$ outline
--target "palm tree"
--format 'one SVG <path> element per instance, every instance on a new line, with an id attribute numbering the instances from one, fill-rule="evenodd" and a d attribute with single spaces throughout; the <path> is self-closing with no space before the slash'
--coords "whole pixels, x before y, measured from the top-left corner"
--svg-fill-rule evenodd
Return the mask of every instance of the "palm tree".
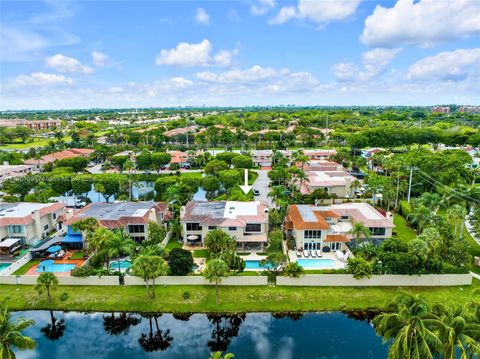
<path id="1" fill-rule="evenodd" d="M 363 223 L 354 221 L 352 224 L 352 228 L 349 232 L 357 242 L 363 235 L 364 238 L 368 238 L 371 234 L 368 228 L 363 225 Z"/>
<path id="2" fill-rule="evenodd" d="M 155 297 L 155 278 L 169 274 L 168 273 L 169 267 L 165 260 L 161 256 L 156 255 L 140 254 L 134 261 L 132 267 L 133 275 L 141 277 L 145 280 L 147 295 L 153 298 Z M 152 280 L 152 284 L 151 289 L 149 285 L 149 280 Z"/>
<path id="3" fill-rule="evenodd" d="M 386 312 L 379 315 L 373 320 L 377 333 L 383 336 L 384 341 L 393 340 L 388 355 L 389 359 L 432 359 L 440 353 L 442 346 L 442 342 L 437 335 L 435 329 L 440 327 L 441 323 L 432 313 L 426 301 L 417 294 L 402 292 L 386 305 Z"/>
<path id="4" fill-rule="evenodd" d="M 28 320 L 21 318 L 12 321 L 11 315 L 7 308 L 4 308 L 0 310 L 0 358 L 5 359 L 15 359 L 16 357 L 13 348 L 17 348 L 19 350 L 30 350 L 35 348 L 36 344 L 35 340 L 22 334 L 25 329 L 35 324 L 34 320 Z"/>
<path id="5" fill-rule="evenodd" d="M 73 225 L 74 229 L 75 229 L 81 232 L 83 241 L 83 247 L 85 250 L 89 248 L 88 247 L 90 237 L 94 232 L 96 228 L 98 228 L 99 224 L 97 219 L 91 217 L 83 219 L 77 222 Z"/>
<path id="6" fill-rule="evenodd" d="M 134 248 L 135 244 L 131 238 L 125 233 L 126 232 L 122 230 L 114 233 L 114 236 L 110 240 L 108 244 L 108 253 L 110 258 L 117 258 L 117 262 L 119 274 L 121 277 L 120 266 L 120 257 L 123 255 L 127 255 L 131 253 Z"/>
<path id="7" fill-rule="evenodd" d="M 222 279 L 224 277 L 228 276 L 229 272 L 227 264 L 223 260 L 219 259 L 213 259 L 208 262 L 206 267 L 203 273 L 204 277 L 212 283 L 215 282 L 216 298 L 216 304 L 219 304 L 219 293 L 218 286 Z"/>
<path id="8" fill-rule="evenodd" d="M 159 351 L 163 351 L 170 347 L 173 338 L 170 334 L 170 330 L 166 330 L 164 331 L 159 329 L 158 320 L 158 315 L 148 315 L 149 323 L 149 333 L 142 333 L 138 341 L 141 347 L 147 352 Z M 152 316 L 155 322 L 156 330 L 154 334 L 153 329 Z"/>
<path id="9" fill-rule="evenodd" d="M 432 216 L 432 211 L 428 208 L 421 204 L 417 206 L 416 206 L 414 210 L 407 216 L 417 227 L 418 229 L 418 233 L 421 233 L 425 223 L 427 223 L 431 220 Z"/>
<path id="10" fill-rule="evenodd" d="M 287 200 L 287 196 L 285 193 L 285 189 L 281 186 L 273 186 L 268 194 L 268 197 L 272 198 L 273 202 L 278 206 L 281 204 L 279 203 L 283 203 Z"/>
<path id="11" fill-rule="evenodd" d="M 109 254 L 109 246 L 115 236 L 112 231 L 104 227 L 100 227 L 95 230 L 93 234 L 90 238 L 90 243 L 92 248 L 98 255 L 102 257 L 107 268 L 108 268 L 110 255 Z"/>
<path id="12" fill-rule="evenodd" d="M 58 285 L 58 280 L 54 273 L 50 272 L 42 272 L 38 277 L 36 283 L 35 290 L 40 294 L 42 294 L 45 290 L 47 293 L 48 303 L 51 303 L 51 290 L 55 290 Z"/>
<path id="13" fill-rule="evenodd" d="M 294 164 L 299 163 L 301 164 L 301 169 L 303 172 L 305 163 L 309 162 L 309 157 L 305 155 L 303 151 L 301 150 L 297 150 L 299 151 L 294 152 L 292 156 L 292 157 Z"/>
<path id="14" fill-rule="evenodd" d="M 456 350 L 458 349 L 461 359 L 468 359 L 480 355 L 480 344 L 478 341 L 480 334 L 480 328 L 479 319 L 472 313 L 465 310 L 465 308 L 457 306 L 450 306 L 438 305 L 433 308 L 442 324 L 439 330 L 439 337 L 443 344 L 443 357 L 446 359 L 452 359 L 456 358 Z"/>
<path id="15" fill-rule="evenodd" d="M 234 354 L 230 353 L 226 353 L 224 356 L 223 353 L 219 351 L 215 351 L 217 352 L 212 352 L 209 357 L 209 359 L 231 359 L 235 357 Z"/>
<path id="16" fill-rule="evenodd" d="M 467 213 L 466 208 L 461 205 L 456 204 L 447 210 L 447 218 L 454 223 L 454 237 L 457 237 L 458 223 L 460 220 L 461 225 L 459 237 L 461 237 L 463 233 L 464 225 L 464 220 Z"/>
<path id="17" fill-rule="evenodd" d="M 52 340 L 57 340 L 63 336 L 65 329 L 65 323 L 64 319 L 57 320 L 52 310 L 50 310 L 50 316 L 51 322 L 46 325 L 45 327 L 41 328 L 42 333 L 49 339 Z"/>

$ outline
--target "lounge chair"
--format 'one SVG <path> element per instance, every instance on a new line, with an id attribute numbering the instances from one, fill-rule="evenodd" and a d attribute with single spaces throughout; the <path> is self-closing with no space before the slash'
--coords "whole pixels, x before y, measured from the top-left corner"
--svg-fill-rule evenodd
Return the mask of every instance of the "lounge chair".
<path id="1" fill-rule="evenodd" d="M 297 258 L 301 258 L 302 256 L 301 252 L 297 249 L 296 252 Z"/>
<path id="2" fill-rule="evenodd" d="M 320 250 L 318 250 L 316 251 L 317 257 L 321 258 L 319 257 L 322 257 L 322 254 Z"/>
<path id="3" fill-rule="evenodd" d="M 310 256 L 313 258 L 316 258 L 317 257 L 316 252 L 315 250 L 311 250 L 310 252 Z"/>
<path id="4" fill-rule="evenodd" d="M 65 255 L 65 251 L 63 250 L 61 250 L 57 253 L 56 258 L 63 258 Z"/>
<path id="5" fill-rule="evenodd" d="M 344 256 L 342 252 L 338 250 L 335 253 L 336 258 L 341 261 L 345 260 L 344 259 Z"/>
<path id="6" fill-rule="evenodd" d="M 309 258 L 310 257 L 309 252 L 310 251 L 304 251 L 306 250 L 303 251 L 304 255 L 305 258 Z"/>

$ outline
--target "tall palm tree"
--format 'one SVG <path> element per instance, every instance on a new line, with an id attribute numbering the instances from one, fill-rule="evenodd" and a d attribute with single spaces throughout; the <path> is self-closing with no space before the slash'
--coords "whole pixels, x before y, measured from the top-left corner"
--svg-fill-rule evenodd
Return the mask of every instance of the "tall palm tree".
<path id="1" fill-rule="evenodd" d="M 12 321 L 11 315 L 7 308 L 4 308 L 0 310 L 0 358 L 5 359 L 15 359 L 16 357 L 13 348 L 17 348 L 19 350 L 30 350 L 35 348 L 36 344 L 35 340 L 22 334 L 22 331 L 35 324 L 34 320 L 29 320 L 21 318 Z"/>
<path id="2" fill-rule="evenodd" d="M 77 222 L 73 225 L 74 229 L 80 231 L 82 235 L 83 249 L 88 249 L 90 237 L 92 236 L 95 230 L 99 225 L 98 220 L 92 217 L 89 217 Z"/>
<path id="3" fill-rule="evenodd" d="M 300 167 L 303 172 L 305 163 L 309 162 L 309 157 L 305 155 L 303 151 L 301 150 L 297 150 L 299 151 L 294 152 L 292 156 L 293 161 L 296 165 L 296 163 L 300 163 L 301 165 L 301 167 Z"/>
<path id="4" fill-rule="evenodd" d="M 123 255 L 129 255 L 135 247 L 135 242 L 125 233 L 126 232 L 122 230 L 114 233 L 114 236 L 110 240 L 108 244 L 108 253 L 110 258 L 116 258 L 118 267 L 119 275 L 121 277 L 120 264 L 120 257 Z"/>
<path id="5" fill-rule="evenodd" d="M 371 234 L 368 228 L 363 225 L 363 223 L 354 221 L 352 224 L 352 228 L 349 232 L 357 242 L 363 235 L 364 238 L 368 238 Z"/>
<path id="6" fill-rule="evenodd" d="M 414 209 L 407 217 L 416 225 L 418 229 L 418 233 L 421 233 L 424 226 L 427 223 L 431 220 L 432 216 L 432 211 L 428 208 L 421 204 L 417 206 Z"/>
<path id="7" fill-rule="evenodd" d="M 42 272 L 38 277 L 36 283 L 35 290 L 40 294 L 42 294 L 45 290 L 47 293 L 48 303 L 51 303 L 51 290 L 55 290 L 58 285 L 58 279 L 53 272 Z"/>
<path id="8" fill-rule="evenodd" d="M 389 359 L 433 359 L 441 352 L 442 342 L 437 335 L 435 329 L 441 326 L 441 322 L 433 315 L 426 301 L 421 298 L 418 294 L 407 293 L 403 292 L 395 297 L 392 301 L 387 304 L 386 311 L 376 317 L 373 321 L 377 332 L 381 335 L 385 341 L 393 340 L 388 355 Z"/>
<path id="9" fill-rule="evenodd" d="M 272 198 L 273 201 L 279 208 L 281 203 L 285 203 L 287 199 L 287 195 L 285 193 L 285 189 L 281 186 L 273 186 L 268 194 L 268 197 Z"/>
<path id="10" fill-rule="evenodd" d="M 459 237 L 461 237 L 463 233 L 464 225 L 464 220 L 467 214 L 467 211 L 464 206 L 457 204 L 447 210 L 447 217 L 450 221 L 454 223 L 454 237 L 458 236 L 457 235 L 458 225 L 460 221 L 461 226 L 460 228 Z"/>
<path id="11" fill-rule="evenodd" d="M 458 349 L 461 359 L 469 359 L 480 355 L 480 344 L 478 340 L 480 336 L 480 326 L 479 319 L 472 313 L 459 306 L 450 306 L 438 305 L 433 308 L 442 324 L 439 329 L 439 337 L 443 344 L 443 357 L 446 359 L 452 359 L 456 358 L 456 352 Z"/>
<path id="12" fill-rule="evenodd" d="M 219 304 L 219 293 L 218 288 L 220 281 L 221 283 L 222 278 L 228 276 L 229 272 L 227 264 L 223 260 L 219 259 L 213 259 L 208 261 L 205 269 L 203 272 L 204 277 L 211 282 L 215 283 L 216 299 L 216 304 Z"/>

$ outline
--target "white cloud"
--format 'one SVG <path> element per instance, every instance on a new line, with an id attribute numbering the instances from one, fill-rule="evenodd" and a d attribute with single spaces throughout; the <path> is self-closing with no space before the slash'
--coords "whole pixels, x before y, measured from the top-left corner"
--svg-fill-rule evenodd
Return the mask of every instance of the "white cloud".
<path id="1" fill-rule="evenodd" d="M 333 68 L 334 73 L 337 79 L 342 82 L 368 81 L 382 74 L 386 69 L 389 64 L 397 55 L 402 49 L 394 49 L 376 48 L 362 53 L 363 69 L 360 70 L 356 64 L 349 62 L 341 62 L 334 65 Z"/>
<path id="2" fill-rule="evenodd" d="M 254 15 L 263 15 L 267 13 L 270 9 L 274 8 L 276 4 L 276 0 L 259 0 L 258 3 L 254 4 L 251 5 L 251 13 Z"/>
<path id="3" fill-rule="evenodd" d="M 330 0 L 326 1 L 310 0 L 299 0 L 297 7 L 291 6 L 286 6 L 281 8 L 279 14 L 268 23 L 273 24 L 281 24 L 295 18 L 299 19 L 312 21 L 320 25 L 324 25 L 331 21 L 338 20 L 342 20 L 347 18 L 354 14 L 361 0 Z"/>
<path id="4" fill-rule="evenodd" d="M 101 52 L 95 51 L 93 51 L 92 54 L 92 60 L 95 65 L 99 67 L 102 67 L 106 65 L 108 61 L 109 57 L 105 54 Z"/>
<path id="5" fill-rule="evenodd" d="M 418 1 L 410 0 L 398 0 L 392 9 L 377 5 L 374 11 L 365 21 L 365 27 L 360 38 L 363 43 L 370 46 L 386 47 L 408 45 L 414 45 L 428 47 L 440 42 L 466 37 L 480 32 L 480 1 L 470 0 L 422 0 Z"/>
<path id="6" fill-rule="evenodd" d="M 31 86 L 54 85 L 73 85 L 73 80 L 69 77 L 62 75 L 51 74 L 40 72 L 36 72 L 29 75 L 22 74 L 16 77 L 13 82 L 13 85 L 21 87 L 24 86 Z"/>
<path id="7" fill-rule="evenodd" d="M 231 63 L 232 57 L 238 53 L 238 49 L 232 50 L 221 50 L 212 56 L 212 45 L 208 39 L 205 39 L 199 43 L 192 43 L 192 44 L 184 42 L 178 44 L 177 47 L 170 50 L 162 49 L 156 60 L 156 65 L 174 65 L 187 67 L 202 66 L 209 66 L 213 65 L 220 66 L 227 66 Z"/>
<path id="8" fill-rule="evenodd" d="M 473 49 L 459 49 L 449 52 L 441 52 L 435 55 L 420 60 L 408 68 L 407 78 L 411 80 L 446 81 L 458 81 L 466 79 L 469 75 L 480 74 L 480 48 Z"/>
<path id="9" fill-rule="evenodd" d="M 210 17 L 206 10 L 203 8 L 197 8 L 195 14 L 194 18 L 197 23 L 205 25 L 209 25 Z"/>
<path id="10" fill-rule="evenodd" d="M 258 65 L 256 65 L 248 69 L 244 70 L 235 69 L 220 73 L 216 73 L 208 71 L 197 73 L 197 78 L 203 81 L 219 83 L 250 83 L 255 82 L 262 81 L 266 79 L 273 78 L 284 75 L 288 75 L 289 71 L 288 69 L 282 69 L 278 70 L 270 67 L 265 68 Z"/>
<path id="11" fill-rule="evenodd" d="M 89 74 L 94 71 L 89 66 L 83 65 L 75 58 L 65 56 L 61 54 L 56 54 L 56 55 L 46 58 L 46 66 L 54 69 L 60 72 L 69 73 L 67 72 L 74 73 L 78 73 Z"/>

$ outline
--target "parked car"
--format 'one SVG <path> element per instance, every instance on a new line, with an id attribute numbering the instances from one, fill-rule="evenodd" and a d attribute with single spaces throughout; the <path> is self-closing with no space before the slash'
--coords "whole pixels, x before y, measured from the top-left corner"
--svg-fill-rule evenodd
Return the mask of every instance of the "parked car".
<path id="1" fill-rule="evenodd" d="M 260 191 L 257 189 L 253 189 L 253 193 L 255 197 L 256 196 L 260 195 Z"/>

